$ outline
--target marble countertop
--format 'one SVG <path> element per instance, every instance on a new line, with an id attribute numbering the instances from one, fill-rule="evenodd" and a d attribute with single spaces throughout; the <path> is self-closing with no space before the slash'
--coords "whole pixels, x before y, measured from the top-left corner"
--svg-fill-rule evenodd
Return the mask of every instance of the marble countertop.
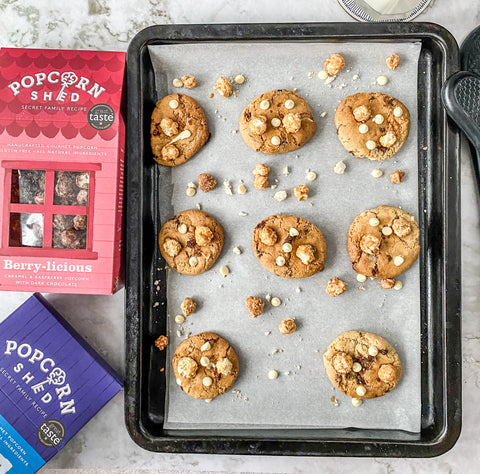
<path id="1" fill-rule="evenodd" d="M 468 151 L 464 144 L 462 158 L 463 360 L 463 429 L 458 442 L 451 451 L 435 459 L 371 459 L 233 456 L 153 454 L 137 447 L 129 437 L 123 423 L 123 392 L 119 395 L 91 421 L 43 471 L 66 473 L 66 469 L 124 470 L 266 472 L 327 472 L 367 471 L 371 474 L 386 472 L 477 472 L 480 455 L 477 444 L 480 437 L 480 324 L 479 312 L 480 260 L 479 202 Z M 0 5 L 0 46 L 45 48 L 126 50 L 130 39 L 139 31 L 149 25 L 171 23 L 346 21 L 352 21 L 335 0 L 263 0 L 223 1 L 199 0 L 83 0 L 72 3 L 73 8 L 66 8 L 64 0 L 1 0 Z M 50 295 L 46 296 L 101 355 L 118 371 L 123 372 L 124 338 L 124 295 L 123 290 L 113 297 Z M 439 23 L 451 31 L 459 43 L 480 23 L 480 2 L 435 0 L 417 20 Z M 3 314 L 9 313 L 27 298 L 28 293 L 0 293 Z"/>

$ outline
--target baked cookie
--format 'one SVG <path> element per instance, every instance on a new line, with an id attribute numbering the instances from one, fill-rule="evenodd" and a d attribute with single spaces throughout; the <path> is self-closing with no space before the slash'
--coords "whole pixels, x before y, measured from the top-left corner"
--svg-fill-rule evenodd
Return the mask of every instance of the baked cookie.
<path id="1" fill-rule="evenodd" d="M 171 94 L 158 101 L 152 114 L 151 123 L 151 145 L 155 161 L 166 166 L 178 166 L 189 159 L 202 148 L 209 138 L 209 132 L 205 115 L 199 104 L 191 97 L 181 94 Z"/>
<path id="2" fill-rule="evenodd" d="M 265 268 L 280 277 L 293 279 L 309 277 L 318 272 L 323 271 L 324 267 L 323 263 L 326 257 L 326 244 L 321 231 L 309 221 L 301 217 L 282 215 L 271 215 L 256 225 L 253 234 L 253 246 L 254 254 Z"/>
<path id="3" fill-rule="evenodd" d="M 402 366 L 398 355 L 395 350 L 386 340 L 379 336 L 371 333 L 352 330 L 339 335 L 329 346 L 323 357 L 325 369 L 330 380 L 334 386 L 350 397 L 366 399 L 375 398 L 385 395 L 396 387 L 401 376 Z"/>
<path id="4" fill-rule="evenodd" d="M 204 332 L 188 338 L 181 342 L 176 349 L 172 360 L 172 364 L 176 380 L 184 392 L 197 399 L 212 399 L 228 391 L 235 381 L 239 370 L 239 362 L 235 352 L 228 342 L 213 332 Z"/>
<path id="5" fill-rule="evenodd" d="M 347 247 L 353 268 L 356 272 L 366 276 L 384 279 L 392 278 L 406 271 L 416 260 L 420 251 L 419 236 L 419 227 L 415 218 L 407 212 L 391 206 L 383 205 L 373 209 L 365 211 L 355 218 L 348 232 Z"/>
<path id="6" fill-rule="evenodd" d="M 311 139 L 317 128 L 313 115 L 306 101 L 296 93 L 290 90 L 278 89 L 260 95 L 250 102 L 241 115 L 239 122 L 240 132 L 246 144 L 255 151 L 260 151 L 266 154 L 272 154 L 285 153 L 299 148 Z"/>
<path id="7" fill-rule="evenodd" d="M 368 158 L 372 160 L 382 161 L 390 158 L 399 151 L 409 134 L 410 118 L 408 109 L 398 100 L 388 95 L 377 92 L 369 93 L 363 92 L 346 97 L 337 108 L 334 119 L 339 139 L 345 148 L 354 156 Z"/>
<path id="8" fill-rule="evenodd" d="M 224 232 L 222 226 L 211 216 L 203 211 L 195 210 L 187 210 L 179 213 L 167 221 L 161 228 L 158 239 L 160 251 L 169 266 L 180 273 L 188 275 L 198 275 L 210 269 L 220 255 L 224 240 Z"/>

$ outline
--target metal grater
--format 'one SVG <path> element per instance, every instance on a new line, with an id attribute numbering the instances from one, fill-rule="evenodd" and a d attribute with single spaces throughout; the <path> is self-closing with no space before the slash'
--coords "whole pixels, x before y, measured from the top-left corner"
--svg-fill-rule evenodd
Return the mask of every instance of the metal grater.
<path id="1" fill-rule="evenodd" d="M 480 26 L 466 38 L 461 48 L 461 58 L 463 71 L 458 72 L 449 77 L 442 88 L 442 99 L 448 114 L 465 134 L 470 142 L 472 150 L 472 158 L 478 187 L 480 193 Z"/>

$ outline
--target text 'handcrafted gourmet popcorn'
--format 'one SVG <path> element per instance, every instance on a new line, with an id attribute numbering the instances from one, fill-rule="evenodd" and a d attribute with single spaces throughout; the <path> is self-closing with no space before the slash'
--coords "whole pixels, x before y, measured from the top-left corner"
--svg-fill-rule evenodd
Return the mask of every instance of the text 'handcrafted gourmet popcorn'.
<path id="1" fill-rule="evenodd" d="M 121 381 L 112 369 L 96 354 L 64 319 L 39 294 L 35 294 L 0 324 L 0 474 L 12 473 L 34 473 L 53 457 L 122 387 Z"/>
<path id="2" fill-rule="evenodd" d="M 113 52 L 50 50 L 0 49 L 0 217 L 0 290 L 37 291 L 57 293 L 110 294 L 119 287 L 123 198 L 123 177 L 125 128 L 121 110 L 125 63 L 125 54 Z"/>

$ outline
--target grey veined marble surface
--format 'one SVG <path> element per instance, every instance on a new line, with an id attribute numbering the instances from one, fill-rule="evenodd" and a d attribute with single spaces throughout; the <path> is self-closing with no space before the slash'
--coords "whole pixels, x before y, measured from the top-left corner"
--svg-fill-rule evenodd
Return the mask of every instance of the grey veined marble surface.
<path id="1" fill-rule="evenodd" d="M 130 439 L 123 424 L 123 394 L 119 395 L 87 425 L 47 467 L 53 469 L 86 469 L 182 471 L 285 472 L 357 472 L 380 473 L 455 472 L 470 473 L 477 472 L 480 459 L 478 444 L 480 437 L 480 313 L 479 309 L 480 259 L 479 203 L 468 152 L 464 145 L 462 157 L 463 337 L 463 428 L 459 441 L 451 451 L 440 457 L 432 459 L 361 459 L 188 455 L 153 454 L 138 448 Z M 351 21 L 335 0 L 217 0 L 80 0 L 76 1 L 54 0 L 0 0 L 0 45 L 15 47 L 126 50 L 129 40 L 139 31 L 149 25 L 167 23 L 255 22 L 330 21 Z M 48 299 L 67 317 L 72 324 L 117 370 L 122 371 L 124 346 L 123 291 L 112 297 L 49 295 Z M 453 33 L 459 43 L 480 23 L 480 2 L 476 0 L 435 0 L 417 20 L 441 23 Z M 29 296 L 24 293 L 0 293 L 3 314 L 10 312 Z"/>

